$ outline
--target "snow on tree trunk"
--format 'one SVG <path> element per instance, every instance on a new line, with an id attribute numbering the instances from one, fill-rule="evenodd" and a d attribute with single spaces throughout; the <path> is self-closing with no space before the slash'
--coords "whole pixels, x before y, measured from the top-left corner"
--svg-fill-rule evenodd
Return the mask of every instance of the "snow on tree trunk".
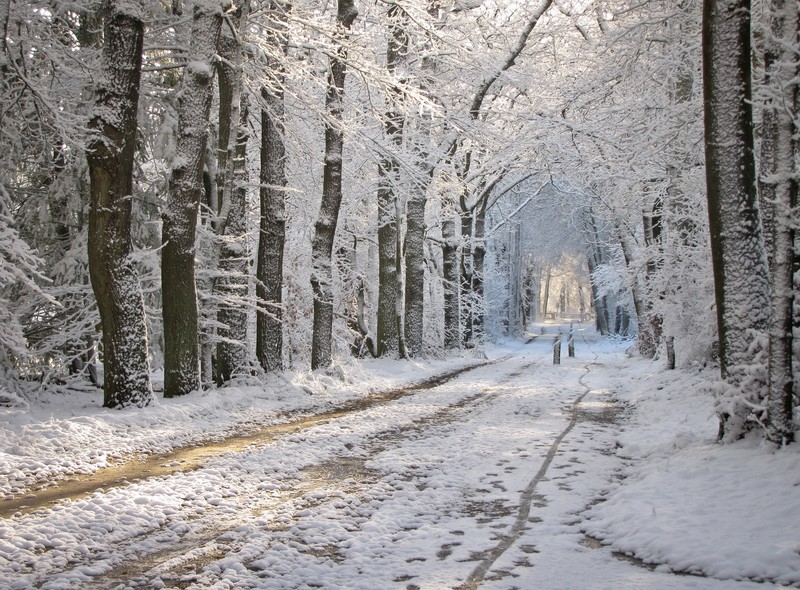
<path id="1" fill-rule="evenodd" d="M 286 165 L 286 149 L 284 139 L 284 73 L 280 62 L 271 60 L 267 63 L 274 76 L 274 84 L 262 87 L 261 94 L 264 106 L 261 113 L 260 226 L 257 262 L 257 275 L 256 290 L 259 307 L 256 323 L 256 355 L 264 371 L 275 371 L 283 369 L 283 332 L 282 313 L 283 265 L 286 219 L 285 213 Z M 288 47 L 288 36 L 286 32 L 286 20 L 289 7 L 287 3 L 272 1 L 270 6 L 274 13 L 271 43 L 285 55 Z"/>
<path id="2" fill-rule="evenodd" d="M 312 266 L 311 283 L 314 299 L 311 362 L 311 370 L 330 366 L 332 359 L 333 305 L 333 285 L 332 258 L 334 241 L 342 197 L 342 169 L 343 135 L 342 126 L 344 88 L 346 71 L 348 32 L 358 13 L 353 0 L 339 0 L 337 10 L 337 36 L 339 43 L 335 55 L 331 55 L 325 106 L 329 119 L 325 131 L 325 155 L 323 173 L 322 199 L 312 242 Z"/>
<path id="3" fill-rule="evenodd" d="M 378 212 L 378 249 L 379 277 L 377 321 L 377 356 L 396 355 L 401 352 L 402 324 L 402 268 L 399 262 L 400 252 L 399 247 L 401 215 L 402 209 L 397 192 L 399 169 L 396 159 L 391 155 L 384 155 L 379 163 Z M 408 39 L 404 29 L 407 19 L 405 12 L 397 5 L 392 5 L 388 12 L 390 33 L 387 46 L 387 71 L 395 79 L 408 51 Z M 400 149 L 403 139 L 404 116 L 398 108 L 403 98 L 401 89 L 397 88 L 390 91 L 387 97 L 387 110 L 384 121 L 384 129 L 388 142 L 387 149 Z"/>
<path id="4" fill-rule="evenodd" d="M 786 0 L 771 0 L 770 7 L 772 36 L 768 39 L 765 60 L 767 71 L 767 90 L 770 99 L 766 107 L 771 125 L 765 129 L 764 142 L 773 146 L 774 166 L 762 182 L 767 185 L 774 200 L 774 215 L 772 227 L 771 288 L 771 312 L 769 332 L 769 356 L 767 418 L 766 436 L 769 441 L 779 446 L 792 442 L 794 435 L 793 413 L 794 407 L 793 344 L 793 314 L 795 302 L 793 279 L 794 248 L 795 232 L 791 221 L 797 202 L 797 139 L 797 107 L 798 95 L 796 77 L 798 71 L 795 54 L 799 22 L 796 2 Z"/>
<path id="5" fill-rule="evenodd" d="M 444 348 L 449 349 L 455 349 L 460 347 L 460 275 L 459 268 L 458 239 L 456 235 L 456 220 L 453 216 L 443 222 L 442 231 L 443 278 L 444 300 Z"/>
<path id="6" fill-rule="evenodd" d="M 236 9 L 231 22 L 236 34 L 228 28 L 222 28 L 226 34 L 220 36 L 220 62 L 217 69 L 219 84 L 218 191 L 218 213 L 217 233 L 223 237 L 219 255 L 219 277 L 214 284 L 214 290 L 220 298 L 217 316 L 219 342 L 216 347 L 216 373 L 218 385 L 247 370 L 247 311 L 244 303 L 248 294 L 249 250 L 248 246 L 246 188 L 247 179 L 246 160 L 247 144 L 249 139 L 247 97 L 242 91 L 242 63 L 243 41 L 248 20 L 249 5 L 246 1 Z"/>
<path id="7" fill-rule="evenodd" d="M 727 441 L 734 440 L 745 432 L 751 407 L 761 405 L 765 387 L 760 361 L 754 352 L 767 327 L 769 308 L 769 292 L 767 264 L 756 197 L 751 98 L 750 55 L 750 0 L 721 1 L 705 0 L 703 18 L 703 63 L 707 197 L 719 340 L 721 375 L 727 385 L 722 387 L 716 401 L 716 410 L 720 420 L 720 439 Z"/>
<path id="8" fill-rule="evenodd" d="M 473 257 L 473 237 L 474 209 L 469 211 L 462 211 L 460 215 L 461 229 L 461 246 L 459 253 L 460 295 L 460 315 L 461 345 L 470 349 L 473 345 L 473 311 L 475 300 L 473 289 L 474 262 Z"/>
<path id="9" fill-rule="evenodd" d="M 198 307 L 195 279 L 195 236 L 199 206 L 203 190 L 202 176 L 208 137 L 208 126 L 212 95 L 213 61 L 217 53 L 220 31 L 223 18 L 222 2 L 196 2 L 193 13 L 190 49 L 179 95 L 177 144 L 170 177 L 167 202 L 162 217 L 162 292 L 164 327 L 164 394 L 166 398 L 182 395 L 200 388 L 200 362 L 198 332 Z"/>
<path id="10" fill-rule="evenodd" d="M 87 146 L 87 159 L 89 167 L 91 201 L 89 213 L 88 249 L 90 277 L 102 321 L 104 373 L 104 407 L 144 406 L 149 404 L 153 397 L 150 379 L 145 313 L 138 275 L 132 257 L 131 223 L 134 155 L 136 140 L 138 103 L 141 71 L 144 25 L 142 19 L 142 6 L 134 2 L 109 0 L 104 30 L 103 67 L 102 83 L 97 88 L 94 109 L 89 125 L 92 135 Z"/>
<path id="11" fill-rule="evenodd" d="M 399 351 L 399 320 L 398 315 L 397 284 L 399 279 L 396 266 L 398 222 L 396 204 L 397 196 L 392 186 L 396 183 L 397 165 L 391 158 L 384 158 L 379 164 L 379 185 L 377 197 L 378 205 L 378 280 L 377 331 L 377 356 L 397 355 Z M 387 119 L 387 136 L 393 123 Z"/>
<path id="12" fill-rule="evenodd" d="M 413 357 L 419 357 L 423 352 L 425 265 L 424 238 L 425 228 L 425 213 L 426 201 L 425 188 L 414 185 L 407 199 L 406 210 L 406 230 L 404 247 L 405 292 L 404 313 L 404 334 L 405 346 L 407 354 Z M 425 180 L 430 177 L 426 175 Z"/>
<path id="13" fill-rule="evenodd" d="M 476 302 L 473 314 L 473 341 L 478 344 L 482 343 L 484 334 L 484 325 L 485 321 L 484 314 L 485 309 L 484 300 L 484 272 L 486 251 L 485 232 L 487 199 L 482 204 L 476 212 L 475 221 L 475 230 L 473 242 L 473 270 L 472 287 Z M 523 313 L 523 325 L 527 324 L 527 313 Z"/>

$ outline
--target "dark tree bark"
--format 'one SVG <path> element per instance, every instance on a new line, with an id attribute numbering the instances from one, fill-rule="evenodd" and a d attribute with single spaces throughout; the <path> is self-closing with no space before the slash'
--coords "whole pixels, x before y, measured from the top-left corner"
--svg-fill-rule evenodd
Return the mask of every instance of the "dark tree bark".
<path id="1" fill-rule="evenodd" d="M 217 66 L 219 95 L 218 173 L 217 177 L 218 203 L 216 234 L 224 237 L 220 246 L 219 257 L 220 277 L 214 283 L 214 290 L 220 299 L 217 313 L 218 335 L 215 369 L 217 384 L 221 385 L 247 370 L 247 311 L 243 302 L 248 294 L 248 277 L 249 257 L 246 211 L 247 183 L 246 154 L 249 137 L 247 96 L 242 92 L 243 41 L 249 14 L 249 2 L 245 0 L 232 15 L 230 22 L 237 32 L 224 28 L 225 34 L 220 36 L 219 51 L 221 59 Z"/>
<path id="2" fill-rule="evenodd" d="M 745 431 L 750 407 L 739 400 L 743 397 L 751 403 L 760 404 L 764 394 L 765 385 L 760 377 L 753 377 L 752 366 L 755 362 L 751 346 L 753 335 L 766 333 L 769 305 L 767 263 L 756 196 L 751 97 L 750 41 L 750 0 L 735 0 L 724 2 L 705 0 L 703 18 L 703 61 L 707 195 L 720 353 L 721 376 L 728 384 L 726 392 L 718 397 L 716 410 L 720 418 L 720 439 L 735 440 Z"/>
<path id="3" fill-rule="evenodd" d="M 423 354 L 425 266 L 424 237 L 425 233 L 425 213 L 426 201 L 425 188 L 415 186 L 409 195 L 406 205 L 406 232 L 404 246 L 405 291 L 404 312 L 404 339 L 406 352 L 409 356 L 418 357 Z M 431 178 L 426 173 L 425 178 Z"/>
<path id="4" fill-rule="evenodd" d="M 90 277 L 102 321 L 104 369 L 104 407 L 146 406 L 152 399 L 144 306 L 137 272 L 132 258 L 131 219 L 133 191 L 133 170 L 144 29 L 140 4 L 108 0 L 104 30 L 105 40 L 103 51 L 103 82 L 96 91 L 94 111 L 89 123 L 92 135 L 87 148 L 91 198 L 89 217 L 88 248 Z"/>
<path id="5" fill-rule="evenodd" d="M 377 323 L 377 352 L 379 356 L 401 354 L 403 330 L 401 309 L 403 292 L 402 281 L 401 250 L 399 246 L 401 214 L 401 208 L 397 191 L 399 171 L 397 160 L 390 154 L 386 154 L 379 164 L 380 181 L 377 195 L 378 207 L 378 227 L 379 277 Z M 387 48 L 387 69 L 390 75 L 395 76 L 408 51 L 408 40 L 405 30 L 406 14 L 398 5 L 394 4 L 389 7 L 389 36 Z M 400 107 L 403 98 L 401 89 L 395 88 L 389 93 L 384 123 L 385 134 L 390 148 L 398 149 L 402 145 L 404 120 Z"/>
<path id="6" fill-rule="evenodd" d="M 461 230 L 460 239 L 461 248 L 459 257 L 460 299 L 459 309 L 461 338 L 460 345 L 467 349 L 474 346 L 473 322 L 474 316 L 475 295 L 473 291 L 474 266 L 473 251 L 473 243 L 474 209 L 467 211 L 462 211 L 460 215 L 460 226 Z"/>
<path id="7" fill-rule="evenodd" d="M 164 324 L 164 396 L 171 397 L 186 394 L 200 387 L 198 324 L 198 307 L 195 279 L 195 240 L 197 217 L 203 189 L 202 177 L 207 143 L 212 92 L 213 60 L 217 54 L 222 18 L 222 2 L 215 6 L 209 3 L 197 3 L 194 8 L 189 56 L 181 87 L 178 109 L 178 132 L 176 153 L 169 182 L 168 201 L 162 217 L 162 293 Z"/>
<path id="8" fill-rule="evenodd" d="M 451 217 L 444 222 L 442 229 L 442 236 L 444 305 L 444 348 L 449 349 L 459 348 L 461 342 L 460 331 L 460 283 L 459 260 L 459 241 L 456 235 L 456 219 Z"/>
<path id="9" fill-rule="evenodd" d="M 332 253 L 342 196 L 342 170 L 343 132 L 341 128 L 343 111 L 343 100 L 346 70 L 348 32 L 358 13 L 353 0 L 339 0 L 337 10 L 337 36 L 340 42 L 335 56 L 331 56 L 325 107 L 330 120 L 325 127 L 325 158 L 323 172 L 322 200 L 312 243 L 312 265 L 311 285 L 314 296 L 311 365 L 312 370 L 329 367 L 332 361 L 333 291 Z"/>
<path id="10" fill-rule="evenodd" d="M 414 146 L 419 173 L 419 179 L 411 185 L 406 202 L 406 229 L 403 251 L 403 262 L 405 280 L 404 299 L 404 324 L 403 335 L 404 351 L 407 356 L 417 357 L 423 354 L 424 346 L 424 301 L 425 279 L 425 211 L 427 199 L 426 192 L 433 179 L 435 168 L 429 163 L 427 150 L 420 145 L 430 137 L 430 117 L 423 115 L 420 119 L 420 144 Z M 430 57 L 424 57 L 421 62 L 426 81 L 422 85 L 423 92 L 432 86 L 435 80 L 436 60 Z M 438 18 L 440 11 L 440 0 L 428 0 L 428 14 L 434 19 Z"/>
<path id="11" fill-rule="evenodd" d="M 473 268 L 472 287 L 476 303 L 476 308 L 473 313 L 473 321 L 472 328 L 474 341 L 478 343 L 483 342 L 484 330 L 484 271 L 486 250 L 485 237 L 485 220 L 488 201 L 484 200 L 476 212 L 474 229 L 473 250 Z M 523 308 L 523 330 L 527 323 L 527 314 Z"/>
<path id="12" fill-rule="evenodd" d="M 769 334 L 769 358 L 766 438 L 778 447 L 794 441 L 793 413 L 795 404 L 794 395 L 793 333 L 795 298 L 794 282 L 795 232 L 791 220 L 797 205 L 797 139 L 798 89 L 795 81 L 798 71 L 795 51 L 800 24 L 796 2 L 786 0 L 771 0 L 770 7 L 772 37 L 768 40 L 766 57 L 767 89 L 775 91 L 766 107 L 771 125 L 764 130 L 764 142 L 773 146 L 773 166 L 763 183 L 771 188 L 775 213 L 772 226 L 771 287 L 771 312 Z"/>
<path id="13" fill-rule="evenodd" d="M 268 66 L 274 77 L 274 84 L 261 88 L 261 95 L 264 106 L 261 113 L 260 227 L 258 252 L 256 293 L 259 303 L 259 311 L 256 322 L 256 355 L 264 371 L 277 371 L 283 368 L 282 296 L 283 284 L 283 259 L 285 239 L 285 192 L 287 181 L 285 168 L 286 160 L 284 118 L 283 65 L 270 59 Z M 272 12 L 273 36 L 269 41 L 285 55 L 288 48 L 288 35 L 286 31 L 286 21 L 290 6 L 287 2 L 272 1 L 270 6 Z"/>

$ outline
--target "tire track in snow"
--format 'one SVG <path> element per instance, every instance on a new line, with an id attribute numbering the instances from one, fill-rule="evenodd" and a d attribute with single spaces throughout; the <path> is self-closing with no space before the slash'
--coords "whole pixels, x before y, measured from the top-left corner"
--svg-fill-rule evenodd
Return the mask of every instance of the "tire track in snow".
<path id="1" fill-rule="evenodd" d="M 0 519 L 8 519 L 53 506 L 66 500 L 75 500 L 88 495 L 100 489 L 107 490 L 158 477 L 197 470 L 211 459 L 233 452 L 240 452 L 251 446 L 261 447 L 272 443 L 279 437 L 289 435 L 338 418 L 374 407 L 388 404 L 401 398 L 440 386 L 467 372 L 506 361 L 510 356 L 476 363 L 455 369 L 406 386 L 374 394 L 343 403 L 333 409 L 296 418 L 289 417 L 287 422 L 259 427 L 254 432 L 233 435 L 213 440 L 206 439 L 195 444 L 179 447 L 164 453 L 153 453 L 141 458 L 126 460 L 88 475 L 72 475 L 64 479 L 55 479 L 37 483 L 37 489 L 27 491 L 11 499 L 0 499 Z"/>
<path id="2" fill-rule="evenodd" d="M 86 585 L 98 588 L 115 588 L 128 581 L 147 585 L 147 580 L 155 576 L 163 576 L 180 580 L 188 569 L 200 569 L 225 554 L 236 551 L 237 543 L 235 539 L 219 540 L 246 522 L 228 515 L 222 521 L 211 517 L 206 524 L 195 523 L 193 530 L 182 539 L 171 543 L 169 547 L 159 551 L 126 556 L 107 573 L 97 577 Z M 458 413 L 470 411 L 489 400 L 503 384 L 518 377 L 542 362 L 539 358 L 522 364 L 490 385 L 451 404 L 440 407 L 428 415 L 420 417 L 407 424 L 397 426 L 369 435 L 364 443 L 369 455 L 357 459 L 362 465 L 371 456 L 429 429 L 457 419 Z M 246 512 L 251 515 L 279 509 L 294 512 L 300 509 L 293 502 L 303 499 L 303 510 L 319 503 L 321 498 L 330 498 L 341 492 L 354 493 L 354 489 L 344 490 L 341 478 L 328 478 L 320 473 L 335 469 L 338 457 L 334 457 L 321 464 L 308 466 L 302 470 L 306 477 L 289 489 L 282 490 L 273 496 L 248 506 Z M 313 423 L 305 424 L 305 429 L 405 397 L 411 394 L 441 386 L 470 370 L 502 363 L 513 357 L 509 356 L 449 372 L 403 390 L 402 395 L 399 390 L 380 395 L 382 403 L 375 401 L 332 416 L 326 413 L 327 421 L 312 417 Z M 370 487 L 376 482 L 367 476 L 358 486 Z M 158 531 L 151 531 L 139 536 L 146 538 L 156 535 Z M 319 496 L 315 499 L 304 498 L 309 494 Z"/>
<path id="3" fill-rule="evenodd" d="M 113 573 L 95 581 L 94 587 L 114 588 L 127 579 L 135 578 L 144 581 L 155 576 L 161 576 L 165 579 L 182 579 L 181 573 L 192 567 L 200 569 L 222 556 L 215 553 L 220 545 L 224 545 L 224 554 L 238 551 L 237 542 L 233 539 L 220 544 L 218 539 L 243 523 L 230 523 L 222 528 L 202 531 L 162 552 L 139 557 L 137 561 L 117 567 Z M 541 364 L 541 359 L 535 359 L 522 365 L 487 387 L 450 405 L 445 405 L 429 415 L 418 418 L 409 423 L 376 433 L 368 437 L 362 445 L 368 450 L 367 456 L 354 458 L 359 465 L 363 465 L 369 458 L 425 431 L 458 419 L 458 414 L 471 411 L 483 404 L 487 404 L 503 385 Z M 290 506 L 292 500 L 304 498 L 302 511 L 326 501 L 337 499 L 336 493 L 346 492 L 352 494 L 359 488 L 367 488 L 375 485 L 379 478 L 379 473 L 371 471 L 351 489 L 347 490 L 342 487 L 343 476 L 333 476 L 338 462 L 349 458 L 333 457 L 323 463 L 306 467 L 302 471 L 308 477 L 298 484 L 298 489 L 280 494 L 273 500 L 256 507 L 249 507 L 252 513 L 261 514 L 269 509 L 274 510 L 283 504 Z M 451 379 L 439 379 L 432 388 L 445 383 Z M 297 512 L 301 507 L 290 507 L 290 511 Z M 305 498 L 309 494 L 315 495 L 312 499 Z M 354 471 L 360 471 L 363 467 L 357 467 Z M 498 361 L 509 360 L 506 356 Z"/>
<path id="4" fill-rule="evenodd" d="M 545 458 L 539 469 L 523 491 L 520 500 L 519 511 L 510 532 L 502 537 L 497 545 L 492 549 L 488 553 L 457 590 L 476 590 L 496 561 L 509 549 L 513 546 L 527 528 L 531 509 L 533 502 L 537 485 L 543 480 L 563 440 L 573 429 L 578 422 L 579 412 L 579 405 L 592 390 L 584 383 L 584 379 L 589 373 L 592 362 L 584 366 L 585 373 L 578 379 L 578 383 L 586 390 L 571 403 L 571 415 L 570 420 L 566 427 L 556 438 L 551 445 Z M 593 362 L 597 360 L 597 355 L 593 353 L 595 358 Z M 587 348 L 591 349 L 584 338 Z"/>

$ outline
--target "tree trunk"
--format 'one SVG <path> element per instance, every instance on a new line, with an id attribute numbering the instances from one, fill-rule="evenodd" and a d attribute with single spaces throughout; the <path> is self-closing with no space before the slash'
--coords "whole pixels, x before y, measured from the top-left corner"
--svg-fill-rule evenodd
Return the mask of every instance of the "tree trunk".
<path id="1" fill-rule="evenodd" d="M 133 170 L 143 43 L 143 7 L 139 4 L 109 0 L 104 30 L 105 40 L 102 60 L 103 70 L 102 83 L 97 89 L 93 114 L 89 124 L 92 137 L 87 147 L 87 155 L 90 177 L 91 204 L 89 214 L 88 249 L 90 276 L 102 323 L 104 367 L 104 407 L 146 406 L 152 399 L 145 314 L 138 275 L 132 258 L 131 219 L 133 191 Z"/>
<path id="2" fill-rule="evenodd" d="M 189 58 L 182 81 L 178 109 L 178 132 L 176 153 L 169 182 L 169 195 L 163 216 L 162 237 L 162 293 L 164 324 L 164 395 L 168 398 L 188 393 L 200 387 L 198 327 L 198 308 L 195 279 L 195 239 L 198 211 L 203 189 L 202 175 L 206 149 L 212 92 L 213 64 L 217 51 L 222 21 L 222 3 L 197 3 L 194 8 Z"/>
<path id="3" fill-rule="evenodd" d="M 402 267 L 400 263 L 401 212 L 402 208 L 397 189 L 399 170 L 398 164 L 394 155 L 386 154 L 379 163 L 378 214 L 378 225 L 379 277 L 377 323 L 377 351 L 379 356 L 396 355 L 401 352 L 402 327 Z M 390 33 L 387 46 L 387 72 L 396 80 L 398 67 L 405 61 L 408 50 L 408 40 L 405 30 L 407 16 L 404 10 L 394 3 L 388 11 Z M 392 88 L 387 97 L 387 109 L 384 122 L 385 135 L 388 141 L 387 149 L 398 149 L 402 146 L 404 119 L 399 105 L 403 98 L 400 88 Z"/>
<path id="4" fill-rule="evenodd" d="M 397 291 L 398 276 L 396 263 L 398 226 L 397 211 L 397 197 L 394 186 L 396 182 L 397 166 L 393 159 L 386 157 L 379 164 L 378 213 L 378 267 L 377 352 L 378 356 L 397 355 L 399 351 L 399 327 Z M 387 135 L 392 124 L 387 120 Z"/>
<path id="5" fill-rule="evenodd" d="M 346 68 L 348 32 L 358 13 L 352 0 L 338 0 L 337 15 L 337 37 L 340 42 L 335 56 L 330 56 L 330 69 L 326 99 L 326 112 L 331 122 L 326 125 L 322 199 L 312 244 L 312 264 L 311 285 L 314 296 L 311 365 L 312 370 L 329 367 L 332 360 L 333 303 L 333 286 L 332 257 L 335 234 L 342 197 L 342 169 L 343 135 L 342 129 L 343 101 Z"/>
<path id="6" fill-rule="evenodd" d="M 608 314 L 608 305 L 605 296 L 600 296 L 593 280 L 590 284 L 592 293 L 592 298 L 594 305 L 596 330 L 602 335 L 606 336 L 610 334 Z M 595 256 L 595 246 L 590 246 L 591 250 L 587 257 L 588 268 L 590 276 L 594 273 L 596 267 Z"/>
<path id="7" fill-rule="evenodd" d="M 248 295 L 249 252 L 247 230 L 246 152 L 249 137 L 247 96 L 242 91 L 242 77 L 243 43 L 249 14 L 249 2 L 245 1 L 235 11 L 231 22 L 237 34 L 225 29 L 226 34 L 220 37 L 220 61 L 217 69 L 219 82 L 219 116 L 218 169 L 223 173 L 218 175 L 218 221 L 216 229 L 219 236 L 224 236 L 220 247 L 219 262 L 220 278 L 214 282 L 214 288 L 220 299 L 217 313 L 218 339 L 216 350 L 216 374 L 218 386 L 247 370 L 247 311 L 244 303 Z"/>
<path id="8" fill-rule="evenodd" d="M 425 265 L 424 241 L 426 196 L 425 188 L 417 187 L 415 183 L 407 200 L 406 211 L 406 230 L 404 248 L 405 292 L 404 335 L 406 351 L 411 357 L 419 357 L 423 352 Z"/>
<path id="9" fill-rule="evenodd" d="M 766 85 L 775 89 L 776 94 L 767 106 L 773 124 L 764 134 L 775 133 L 773 137 L 763 139 L 774 147 L 774 167 L 766 184 L 770 184 L 776 213 L 772 228 L 771 307 L 769 350 L 767 421 L 766 435 L 768 440 L 779 447 L 794 440 L 793 416 L 794 406 L 793 345 L 793 314 L 795 302 L 793 274 L 795 232 L 791 222 L 797 203 L 797 127 L 795 123 L 798 111 L 798 92 L 795 80 L 798 70 L 794 53 L 799 25 L 796 2 L 787 0 L 770 0 L 772 38 L 767 43 L 768 51 L 765 59 L 768 79 Z"/>
<path id="10" fill-rule="evenodd" d="M 552 276 L 552 268 L 548 265 L 545 281 L 543 295 L 541 299 L 542 308 L 541 311 L 541 316 L 544 321 L 547 321 L 547 316 L 549 304 L 549 298 Z"/>
<path id="11" fill-rule="evenodd" d="M 734 440 L 745 432 L 750 406 L 741 402 L 741 396 L 752 404 L 760 404 L 765 388 L 762 377 L 754 374 L 753 335 L 764 334 L 767 327 L 769 305 L 767 265 L 756 198 L 751 97 L 750 54 L 750 0 L 735 0 L 724 2 L 705 0 L 703 18 L 703 60 L 707 196 L 722 378 L 729 383 L 726 392 L 718 397 L 716 407 L 720 420 L 720 439 Z"/>
<path id="12" fill-rule="evenodd" d="M 484 271 L 486 251 L 485 236 L 485 222 L 487 201 L 484 201 L 481 207 L 477 210 L 475 218 L 473 248 L 473 275 L 472 286 L 475 299 L 475 308 L 473 312 L 473 341 L 478 344 L 483 343 L 485 318 L 484 314 Z M 527 313 L 523 317 L 523 329 L 527 319 Z"/>
<path id="13" fill-rule="evenodd" d="M 456 219 L 452 217 L 444 221 L 442 229 L 443 247 L 442 245 L 443 261 L 444 316 L 444 348 L 449 349 L 455 349 L 460 347 L 460 309 L 459 300 L 460 282 L 458 247 L 458 240 L 456 236 Z"/>
<path id="14" fill-rule="evenodd" d="M 638 346 L 639 354 L 644 358 L 654 358 L 657 344 L 649 322 L 649 315 L 647 311 L 648 304 L 644 295 L 640 277 L 633 265 L 633 254 L 628 236 L 624 235 L 623 230 L 617 226 L 617 232 L 626 268 L 630 275 L 630 282 L 628 288 L 632 296 L 638 329 Z"/>
<path id="15" fill-rule="evenodd" d="M 473 289 L 474 262 L 473 257 L 473 210 L 460 212 L 461 228 L 461 245 L 459 257 L 460 265 L 460 315 L 461 345 L 466 348 L 470 348 L 474 345 L 472 328 L 475 300 Z"/>
<path id="16" fill-rule="evenodd" d="M 282 296 L 283 284 L 283 259 L 285 240 L 285 227 L 286 151 L 284 139 L 284 73 L 282 64 L 270 63 L 270 69 L 275 75 L 274 85 L 261 87 L 261 95 L 265 106 L 261 113 L 260 225 L 256 289 L 259 307 L 256 323 L 256 355 L 264 371 L 277 371 L 283 368 Z M 284 56 L 289 48 L 286 21 L 290 7 L 288 3 L 272 1 L 270 6 L 275 15 L 273 19 L 274 38 L 270 42 L 280 47 Z"/>

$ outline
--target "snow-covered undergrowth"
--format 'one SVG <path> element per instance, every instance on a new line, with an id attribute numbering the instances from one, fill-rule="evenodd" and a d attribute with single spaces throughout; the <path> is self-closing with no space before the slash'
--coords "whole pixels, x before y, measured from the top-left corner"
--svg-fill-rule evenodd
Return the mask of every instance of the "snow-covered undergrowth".
<path id="1" fill-rule="evenodd" d="M 796 444 L 775 452 L 755 439 L 722 446 L 715 441 L 718 425 L 710 396 L 703 392 L 705 383 L 715 375 L 710 371 L 666 372 L 656 363 L 633 361 L 620 367 L 613 384 L 618 399 L 631 407 L 631 416 L 618 439 L 618 455 L 632 459 L 623 482 L 608 493 L 606 500 L 592 508 L 582 529 L 619 552 L 633 556 L 649 564 L 660 564 L 659 570 L 701 574 L 722 579 L 747 579 L 793 585 L 800 583 L 800 536 L 797 525 L 800 512 L 800 445 Z"/>

